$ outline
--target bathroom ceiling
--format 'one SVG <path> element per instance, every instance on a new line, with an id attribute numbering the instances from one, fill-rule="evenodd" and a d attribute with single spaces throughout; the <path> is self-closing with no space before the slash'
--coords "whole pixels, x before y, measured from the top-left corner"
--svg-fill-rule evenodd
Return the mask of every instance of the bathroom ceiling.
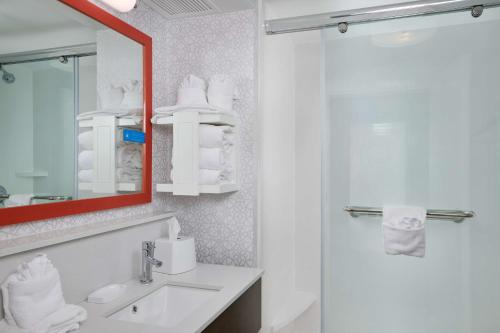
<path id="1" fill-rule="evenodd" d="M 255 0 L 141 0 L 147 5 L 165 17 L 171 19 L 176 18 L 215 14 L 219 13 L 236 11 L 255 8 Z"/>

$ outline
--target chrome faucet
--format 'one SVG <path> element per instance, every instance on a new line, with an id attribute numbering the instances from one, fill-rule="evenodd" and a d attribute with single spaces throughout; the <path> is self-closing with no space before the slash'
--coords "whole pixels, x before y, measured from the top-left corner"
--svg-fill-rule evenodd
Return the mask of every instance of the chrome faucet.
<path id="1" fill-rule="evenodd" d="M 162 262 L 154 258 L 154 252 L 155 246 L 154 242 L 150 241 L 142 241 L 142 272 L 140 281 L 144 284 L 149 284 L 153 282 L 152 271 L 152 266 L 159 267 L 162 265 Z"/>

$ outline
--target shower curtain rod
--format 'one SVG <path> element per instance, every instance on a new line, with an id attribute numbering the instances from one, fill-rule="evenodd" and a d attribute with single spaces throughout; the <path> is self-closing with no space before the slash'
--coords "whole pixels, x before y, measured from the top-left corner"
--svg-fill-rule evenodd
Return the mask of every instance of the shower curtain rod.
<path id="1" fill-rule="evenodd" d="M 365 23 L 407 17 L 425 15 L 447 13 L 461 11 L 471 10 L 472 16 L 477 17 L 481 16 L 484 8 L 500 6 L 500 0 L 453 0 L 435 1 L 424 0 L 390 5 L 372 7 L 343 11 L 279 19 L 265 20 L 265 30 L 268 35 L 314 30 L 330 27 L 338 27 L 340 32 L 345 33 L 349 24 Z"/>
<path id="2" fill-rule="evenodd" d="M 0 64 L 5 65 L 23 63 L 46 60 L 56 59 L 62 57 L 89 56 L 97 54 L 96 47 L 96 43 L 89 43 L 83 44 L 62 47 L 31 51 L 13 53 L 2 55 L 0 55 Z"/>

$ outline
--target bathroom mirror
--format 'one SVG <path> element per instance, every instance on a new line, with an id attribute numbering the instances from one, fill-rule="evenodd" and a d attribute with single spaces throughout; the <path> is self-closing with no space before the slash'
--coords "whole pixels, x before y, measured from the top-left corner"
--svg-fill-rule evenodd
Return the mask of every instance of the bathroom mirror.
<path id="1" fill-rule="evenodd" d="M 151 49 L 151 38 L 90 2 L 78 0 L 0 0 L 0 225 L 4 225 L 143 203 L 151 201 Z"/>

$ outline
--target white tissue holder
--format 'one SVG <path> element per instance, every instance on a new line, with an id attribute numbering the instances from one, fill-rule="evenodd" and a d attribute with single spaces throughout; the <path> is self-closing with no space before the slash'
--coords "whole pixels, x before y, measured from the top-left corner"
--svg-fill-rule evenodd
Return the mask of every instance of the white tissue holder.
<path id="1" fill-rule="evenodd" d="M 179 237 L 175 240 L 170 240 L 167 238 L 160 238 L 155 241 L 155 258 L 162 261 L 162 266 L 153 269 L 153 271 L 166 274 L 180 274 L 191 270 L 196 267 L 196 258 L 194 237 Z"/>

